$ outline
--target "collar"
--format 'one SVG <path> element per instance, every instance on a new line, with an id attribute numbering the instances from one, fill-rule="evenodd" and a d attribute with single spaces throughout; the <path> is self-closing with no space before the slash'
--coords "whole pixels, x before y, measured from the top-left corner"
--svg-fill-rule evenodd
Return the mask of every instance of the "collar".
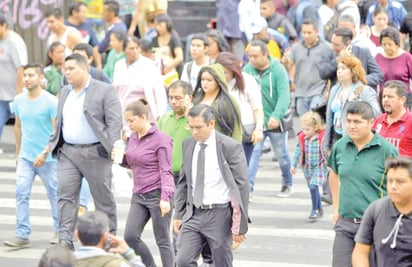
<path id="1" fill-rule="evenodd" d="M 203 142 L 197 142 L 197 146 L 198 145 L 201 143 L 203 143 L 209 146 L 210 145 L 214 143 L 216 143 L 216 133 L 214 129 L 213 129 L 211 134 L 208 138 L 208 139 Z"/>
<path id="2" fill-rule="evenodd" d="M 372 131 L 374 135 L 371 141 L 362 148 L 362 150 L 369 147 L 376 146 L 381 146 L 382 144 L 382 140 L 378 134 L 377 134 L 375 130 L 372 130 Z M 342 138 L 344 141 L 346 145 L 351 145 L 356 146 L 353 141 L 349 136 L 350 135 L 345 135 L 347 136 L 343 136 Z"/>
<path id="3" fill-rule="evenodd" d="M 389 200 L 388 203 L 389 203 L 389 207 L 388 212 L 390 217 L 395 218 L 396 218 L 401 214 L 397 209 L 393 202 L 390 200 L 389 196 L 387 196 Z M 402 214 L 405 216 L 403 217 L 412 218 L 412 212 L 407 213 L 409 214 Z"/>
<path id="4" fill-rule="evenodd" d="M 82 89 L 79 94 L 80 94 L 86 89 L 89 87 L 91 80 L 91 76 L 89 73 L 88 78 L 88 79 L 84 87 L 83 89 L 82 87 Z M 68 89 L 69 88 L 72 92 L 73 90 L 73 85 L 69 85 Z"/>
<path id="5" fill-rule="evenodd" d="M 406 108 L 406 112 L 396 121 L 393 123 L 392 124 L 400 122 L 404 122 L 406 121 L 408 117 L 410 117 L 412 113 L 410 112 L 408 108 Z M 385 113 L 381 116 L 383 116 L 383 121 L 384 123 L 388 124 L 388 115 L 389 114 Z"/>
<path id="6" fill-rule="evenodd" d="M 82 246 L 77 249 L 76 250 L 76 251 L 81 252 L 92 252 L 92 251 L 96 253 L 104 255 L 107 254 L 106 251 L 98 247 L 94 246 Z"/>
<path id="7" fill-rule="evenodd" d="M 171 112 L 170 110 L 169 117 L 172 117 L 178 120 L 179 120 L 186 117 L 184 115 L 178 118 L 177 119 L 176 113 L 172 110 Z"/>
<path id="8" fill-rule="evenodd" d="M 318 39 L 316 43 L 312 46 L 310 48 L 306 46 L 305 42 L 304 41 L 303 39 L 301 42 L 301 43 L 305 48 L 310 49 L 311 49 L 319 45 L 321 41 L 321 39 L 318 35 L 317 37 Z"/>

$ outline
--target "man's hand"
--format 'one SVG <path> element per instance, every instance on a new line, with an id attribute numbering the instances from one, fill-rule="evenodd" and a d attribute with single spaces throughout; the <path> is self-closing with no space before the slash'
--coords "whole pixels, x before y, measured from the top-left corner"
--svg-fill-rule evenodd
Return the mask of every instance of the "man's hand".
<path id="1" fill-rule="evenodd" d="M 113 253 L 120 254 L 124 254 L 129 248 L 129 247 L 125 241 L 121 238 L 117 237 L 116 236 L 109 233 L 107 233 L 108 236 L 111 242 L 110 252 Z"/>
<path id="2" fill-rule="evenodd" d="M 43 166 L 45 162 L 47 157 L 47 153 L 42 152 L 42 153 L 37 156 L 34 161 L 33 166 L 35 167 L 39 167 Z"/>
<path id="3" fill-rule="evenodd" d="M 268 127 L 270 130 L 274 130 L 278 128 L 280 124 L 278 120 L 273 118 L 270 118 L 268 122 Z"/>
<path id="4" fill-rule="evenodd" d="M 334 210 L 334 212 L 332 216 L 332 222 L 334 226 L 338 220 L 340 216 L 339 212 L 336 210 Z"/>
<path id="5" fill-rule="evenodd" d="M 162 200 L 160 200 L 160 204 L 159 204 L 161 212 L 161 216 L 163 217 L 169 213 L 171 209 L 170 203 L 166 201 Z"/>
<path id="6" fill-rule="evenodd" d="M 244 241 L 245 239 L 245 235 L 243 234 L 244 235 L 240 235 L 232 234 L 233 241 L 237 243 L 240 243 Z"/>
<path id="7" fill-rule="evenodd" d="M 291 175 L 295 175 L 296 171 L 297 170 L 293 167 L 291 167 L 290 170 Z"/>
<path id="8" fill-rule="evenodd" d="M 180 230 L 182 224 L 182 220 L 174 220 L 173 223 L 173 230 L 175 234 L 178 234 Z"/>

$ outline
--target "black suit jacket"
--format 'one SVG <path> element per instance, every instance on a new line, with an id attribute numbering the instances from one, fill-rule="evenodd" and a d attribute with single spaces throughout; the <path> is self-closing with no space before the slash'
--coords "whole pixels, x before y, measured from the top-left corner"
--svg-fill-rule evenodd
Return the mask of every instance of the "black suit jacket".
<path id="1" fill-rule="evenodd" d="M 248 204 L 249 192 L 248 171 L 247 164 L 242 145 L 233 139 L 216 131 L 216 145 L 219 167 L 225 182 L 229 189 L 231 198 L 231 205 L 233 209 L 232 222 L 232 234 L 246 234 L 248 227 Z M 175 218 L 184 222 L 190 219 L 193 214 L 193 201 L 191 184 L 192 178 L 192 160 L 196 142 L 193 137 L 190 137 L 183 142 L 183 164 L 178 182 L 176 186 L 176 192 L 175 196 L 176 202 L 176 207 Z"/>
<path id="2" fill-rule="evenodd" d="M 369 86 L 375 89 L 380 84 L 384 81 L 384 76 L 378 65 L 376 61 L 368 49 L 352 45 L 352 54 L 356 56 L 361 62 L 364 69 L 366 73 L 366 79 Z M 330 79 L 333 85 L 335 84 L 337 79 L 336 74 L 337 68 L 336 55 L 332 49 L 328 49 L 323 51 L 322 57 L 322 61 L 320 71 L 320 77 L 324 80 Z"/>

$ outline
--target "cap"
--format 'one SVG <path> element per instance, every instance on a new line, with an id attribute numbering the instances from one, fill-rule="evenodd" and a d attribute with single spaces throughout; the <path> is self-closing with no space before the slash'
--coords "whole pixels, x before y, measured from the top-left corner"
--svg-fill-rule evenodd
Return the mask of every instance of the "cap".
<path id="1" fill-rule="evenodd" d="M 266 19 L 261 16 L 258 16 L 253 20 L 250 28 L 252 33 L 255 34 L 259 33 L 265 28 L 267 28 L 267 24 Z"/>

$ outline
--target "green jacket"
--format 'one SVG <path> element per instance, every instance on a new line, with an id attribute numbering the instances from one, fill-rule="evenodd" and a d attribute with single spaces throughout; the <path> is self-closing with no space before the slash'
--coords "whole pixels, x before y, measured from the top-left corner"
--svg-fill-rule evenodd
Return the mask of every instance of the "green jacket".
<path id="1" fill-rule="evenodd" d="M 268 130 L 268 122 L 269 118 L 273 118 L 279 121 L 284 117 L 290 104 L 290 99 L 289 78 L 286 70 L 279 60 L 270 57 L 270 65 L 268 69 L 267 68 L 261 76 L 260 72 L 253 67 L 250 62 L 244 67 L 244 72 L 245 72 L 251 75 L 255 78 L 261 89 L 263 110 L 264 112 L 264 129 Z"/>

